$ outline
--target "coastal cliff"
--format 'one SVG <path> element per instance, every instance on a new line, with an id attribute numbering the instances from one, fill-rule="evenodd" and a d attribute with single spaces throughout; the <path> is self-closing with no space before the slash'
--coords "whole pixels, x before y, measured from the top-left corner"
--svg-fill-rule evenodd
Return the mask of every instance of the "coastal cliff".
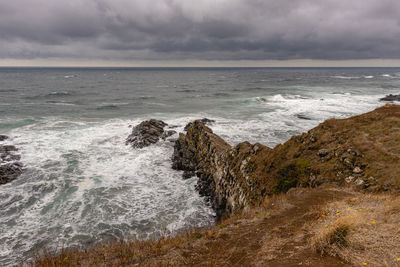
<path id="1" fill-rule="evenodd" d="M 197 188 L 201 195 L 208 197 L 220 220 L 215 226 L 157 240 L 115 241 L 88 249 L 72 249 L 53 254 L 45 254 L 35 259 L 34 266 L 242 266 L 246 264 L 252 266 L 395 266 L 400 260 L 400 237 L 397 232 L 400 221 L 400 105 L 386 105 L 371 112 L 346 119 L 330 119 L 307 132 L 293 137 L 283 144 L 270 148 L 263 145 L 245 142 L 232 146 L 217 135 L 201 121 L 191 122 L 175 142 L 173 158 L 173 168 L 183 171 L 184 179 L 196 175 L 198 179 Z"/>
<path id="2" fill-rule="evenodd" d="M 369 191 L 399 190 L 400 154 L 400 105 L 386 105 L 371 112 L 346 119 L 329 119 L 306 133 L 296 136 L 272 149 L 260 144 L 241 143 L 235 146 L 231 146 L 200 121 L 195 121 L 187 126 L 186 134 L 181 133 L 175 144 L 173 158 L 173 168 L 184 171 L 184 178 L 196 174 L 199 179 L 197 187 L 200 194 L 207 197 L 215 210 L 218 218 L 226 217 L 247 208 L 259 205 L 265 196 L 287 191 L 293 187 L 315 187 L 324 184 L 346 185 Z"/>

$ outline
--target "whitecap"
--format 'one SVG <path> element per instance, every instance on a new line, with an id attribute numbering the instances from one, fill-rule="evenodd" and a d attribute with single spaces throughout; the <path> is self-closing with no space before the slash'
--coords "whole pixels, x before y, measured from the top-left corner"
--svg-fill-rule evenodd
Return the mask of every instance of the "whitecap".
<path id="1" fill-rule="evenodd" d="M 362 77 L 358 76 L 342 76 L 338 75 L 340 76 L 331 76 L 331 78 L 344 79 L 359 79 Z"/>
<path id="2" fill-rule="evenodd" d="M 84 244 L 101 238 L 126 236 L 146 238 L 153 235 L 161 235 L 165 227 L 171 234 L 183 228 L 204 226 L 212 223 L 215 214 L 195 190 L 196 179 L 183 180 L 179 171 L 172 170 L 170 158 L 173 152 L 173 144 L 166 140 L 146 148 L 136 150 L 124 144 L 131 130 L 128 125 L 137 125 L 143 119 L 129 120 L 112 120 L 105 122 L 68 121 L 57 118 L 51 118 L 45 121 L 13 130 L 10 134 L 13 143 L 19 148 L 26 171 L 15 183 L 7 184 L 0 187 L 0 195 L 11 195 L 6 199 L 0 199 L 2 210 L 0 226 L 14 220 L 13 227 L 4 228 L 0 245 L 0 263 L 5 266 L 28 256 L 30 251 L 43 245 L 53 247 L 60 245 L 71 246 Z M 7 206 L 3 206 L 14 196 L 21 197 Z M 180 126 L 183 131 L 183 121 Z"/>

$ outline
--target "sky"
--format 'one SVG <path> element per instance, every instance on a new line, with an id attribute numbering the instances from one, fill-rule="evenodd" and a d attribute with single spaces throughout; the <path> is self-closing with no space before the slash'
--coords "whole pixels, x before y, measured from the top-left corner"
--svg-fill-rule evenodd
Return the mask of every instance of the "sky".
<path id="1" fill-rule="evenodd" d="M 176 66 L 400 66 L 400 0 L 189 0 L 4 0 L 0 0 L 0 66 Z"/>

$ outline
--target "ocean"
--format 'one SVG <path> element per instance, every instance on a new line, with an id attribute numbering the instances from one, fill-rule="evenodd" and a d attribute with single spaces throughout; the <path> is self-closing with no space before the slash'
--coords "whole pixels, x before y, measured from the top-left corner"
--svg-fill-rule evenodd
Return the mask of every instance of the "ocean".
<path id="1" fill-rule="evenodd" d="M 196 177 L 183 181 L 181 172 L 171 169 L 173 142 L 163 141 L 142 149 L 134 149 L 124 144 L 134 125 L 150 118 L 162 119 L 181 133 L 185 125 L 194 119 L 207 118 L 217 121 L 209 127 L 232 145 L 243 141 L 258 142 L 272 147 L 316 126 L 328 118 L 342 118 L 370 111 L 384 104 L 378 99 L 388 94 L 400 94 L 400 68 L 0 68 L 0 133 L 11 137 L 3 143 L 18 146 L 25 172 L 15 181 L 0 186 L 0 266 L 10 266 L 30 258 L 34 253 L 43 249 L 51 250 L 69 247 L 84 247 L 117 238 L 134 239 L 156 238 L 162 235 L 171 235 L 191 228 L 208 226 L 214 222 L 215 213 L 195 191 Z"/>

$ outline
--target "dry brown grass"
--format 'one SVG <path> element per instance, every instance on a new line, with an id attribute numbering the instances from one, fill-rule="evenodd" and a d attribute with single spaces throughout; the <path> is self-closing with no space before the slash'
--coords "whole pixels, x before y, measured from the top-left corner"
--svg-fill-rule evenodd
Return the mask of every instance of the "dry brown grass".
<path id="1" fill-rule="evenodd" d="M 287 267 L 299 262 L 309 266 L 347 266 L 333 257 L 337 257 L 355 266 L 361 266 L 365 263 L 369 266 L 400 266 L 400 197 L 366 194 L 335 189 L 306 189 L 298 188 L 283 194 L 266 198 L 262 206 L 244 212 L 219 223 L 214 228 L 195 230 L 169 238 L 162 238 L 157 241 L 115 241 L 86 251 L 68 250 L 39 255 L 35 260 L 35 266 L 191 266 L 195 265 L 208 266 L 240 266 L 242 261 L 251 261 L 261 266 L 266 263 L 276 266 L 284 261 Z M 326 255 L 321 258 L 319 254 Z"/>
<path id="2" fill-rule="evenodd" d="M 45 267 L 68 266 L 139 266 L 153 266 L 156 259 L 167 254 L 176 249 L 188 247 L 190 244 L 203 237 L 207 237 L 208 232 L 205 230 L 193 230 L 193 231 L 178 235 L 174 237 L 164 237 L 158 240 L 150 240 L 126 241 L 122 240 L 100 245 L 94 248 L 86 250 L 70 249 L 64 249 L 60 251 L 44 252 L 37 254 L 34 259 L 34 263 L 30 263 L 29 266 Z M 177 254 L 161 266 L 176 266 L 178 263 L 183 264 L 185 259 Z"/>
<path id="3" fill-rule="evenodd" d="M 321 217 L 317 222 L 309 227 L 314 236 L 311 240 L 311 245 L 314 250 L 322 254 L 328 254 L 333 256 L 337 256 L 350 263 L 356 266 L 368 265 L 371 266 L 400 266 L 400 197 L 386 196 L 384 195 L 358 194 L 356 198 L 352 198 L 342 201 L 331 203 L 328 206 L 321 209 Z"/>

